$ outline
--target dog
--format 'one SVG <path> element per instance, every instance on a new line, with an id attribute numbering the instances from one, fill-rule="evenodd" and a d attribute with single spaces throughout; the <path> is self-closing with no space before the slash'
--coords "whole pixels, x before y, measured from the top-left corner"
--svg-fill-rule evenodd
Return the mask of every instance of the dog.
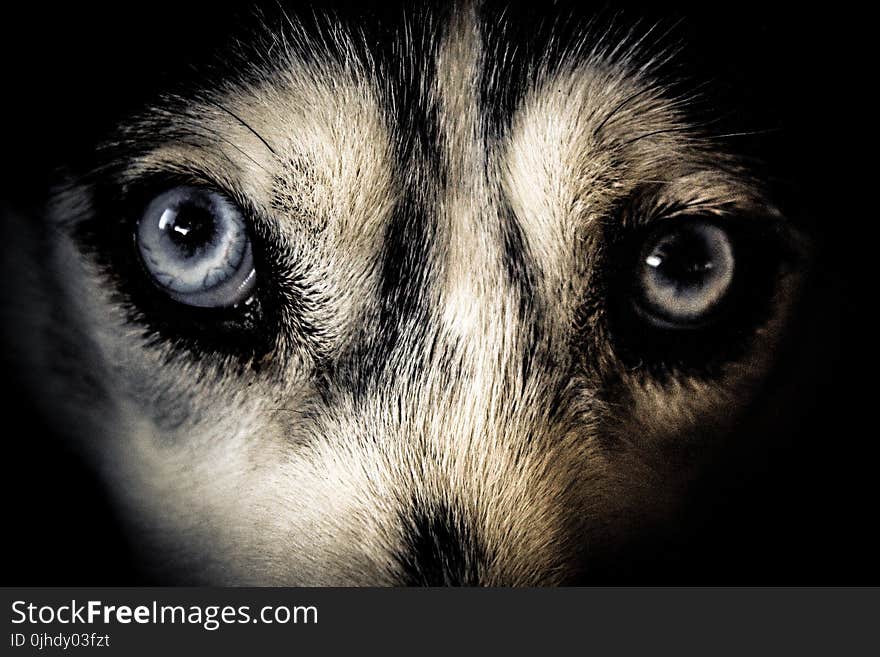
<path id="1" fill-rule="evenodd" d="M 9 216 L 4 273 L 22 290 L 4 311 L 26 387 L 102 480 L 143 565 L 162 582 L 249 585 L 431 585 L 550 586 L 589 581 L 607 561 L 674 520 L 695 480 L 723 449 L 769 378 L 798 303 L 810 242 L 776 204 L 759 169 L 699 114 L 701 88 L 674 76 L 679 46 L 662 25 L 553 17 L 533 23 L 492 3 L 409 8 L 376 25 L 323 12 L 270 11 L 208 67 L 119 123 L 96 148 L 88 168 L 71 167 L 61 175 L 42 222 Z"/>

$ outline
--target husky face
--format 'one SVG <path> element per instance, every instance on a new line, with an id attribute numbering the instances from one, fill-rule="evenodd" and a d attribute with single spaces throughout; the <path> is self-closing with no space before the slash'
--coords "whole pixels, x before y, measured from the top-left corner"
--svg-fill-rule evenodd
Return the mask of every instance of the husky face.
<path id="1" fill-rule="evenodd" d="M 50 288 L 54 304 L 31 313 L 28 333 L 45 355 L 32 369 L 62 428 L 79 440 L 125 515 L 144 557 L 174 581 L 249 584 L 561 584 L 589 575 L 592 561 L 669 518 L 691 479 L 747 406 L 771 366 L 799 277 L 794 233 L 747 170 L 688 115 L 690 96 L 674 93 L 658 72 L 668 55 L 639 37 L 609 37 L 595 26 L 537 52 L 517 51 L 503 18 L 465 5 L 437 13 L 413 12 L 377 46 L 363 32 L 326 23 L 273 25 L 201 88 L 167 96 L 123 125 L 100 149 L 95 170 L 70 176 L 52 205 L 51 245 L 34 288 Z"/>

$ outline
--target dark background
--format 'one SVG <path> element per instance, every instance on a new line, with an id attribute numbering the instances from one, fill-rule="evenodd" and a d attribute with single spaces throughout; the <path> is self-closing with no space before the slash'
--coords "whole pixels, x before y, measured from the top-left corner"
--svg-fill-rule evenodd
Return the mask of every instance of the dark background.
<path id="1" fill-rule="evenodd" d="M 865 344 L 854 336 L 858 318 L 848 262 L 855 230 L 840 198 L 853 196 L 847 186 L 854 160 L 840 149 L 857 141 L 849 107 L 857 103 L 850 67 L 840 65 L 856 19 L 832 8 L 808 9 L 806 4 L 770 7 L 758 4 L 674 3 L 659 7 L 631 2 L 597 6 L 601 11 L 622 7 L 623 17 L 678 20 L 675 34 L 689 45 L 681 57 L 696 79 L 706 79 L 730 129 L 761 131 L 735 145 L 763 161 L 779 202 L 816 241 L 816 262 L 795 327 L 782 349 L 780 370 L 772 377 L 753 414 L 743 420 L 738 439 L 697 485 L 676 527 L 623 555 L 603 575 L 609 582 L 685 584 L 880 584 L 876 530 L 876 431 L 865 421 L 870 380 Z M 27 212 L 40 208 L 57 166 L 81 158 L 111 125 L 228 40 L 227 32 L 248 15 L 247 5 L 151 2 L 99 7 L 21 5 L 0 17 L 0 70 L 2 74 L 0 177 L 0 205 Z M 5 584 L 136 584 L 150 581 L 136 571 L 103 494 L 79 460 L 47 426 L 7 370 L 3 409 Z M 590 4 L 568 3 L 589 14 Z"/>

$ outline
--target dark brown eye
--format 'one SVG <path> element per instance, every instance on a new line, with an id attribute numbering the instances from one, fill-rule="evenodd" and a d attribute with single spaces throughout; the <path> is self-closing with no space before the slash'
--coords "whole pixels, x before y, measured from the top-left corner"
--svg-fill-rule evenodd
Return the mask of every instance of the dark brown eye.
<path id="1" fill-rule="evenodd" d="M 640 250 L 635 273 L 635 306 L 640 313 L 664 328 L 684 328 L 702 325 L 724 301 L 733 283 L 736 267 L 733 242 L 724 229 L 704 219 L 691 219 L 661 228 L 651 233 Z"/>

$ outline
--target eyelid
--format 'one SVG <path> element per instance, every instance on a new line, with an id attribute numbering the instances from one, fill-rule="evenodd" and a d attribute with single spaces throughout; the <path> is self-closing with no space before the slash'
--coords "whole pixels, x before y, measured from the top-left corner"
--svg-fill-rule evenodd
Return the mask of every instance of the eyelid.
<path id="1" fill-rule="evenodd" d="M 631 195 L 624 208 L 621 219 L 625 226 L 639 227 L 682 215 L 702 214 L 711 217 L 749 217 L 782 218 L 782 214 L 769 200 L 761 183 L 744 175 L 740 171 L 723 168 L 704 167 L 663 180 L 658 180 L 644 183 Z"/>
<path id="2" fill-rule="evenodd" d="M 153 198 L 166 191 L 175 187 L 193 187 L 220 194 L 239 209 L 247 224 L 256 232 L 268 220 L 242 191 L 226 181 L 194 168 L 151 168 L 140 170 L 135 174 L 130 171 L 119 180 L 119 185 L 123 202 L 127 207 L 125 214 L 136 220 Z"/>
<path id="3" fill-rule="evenodd" d="M 121 195 L 125 202 L 141 209 L 145 208 L 148 203 L 161 194 L 177 187 L 191 187 L 219 193 L 227 197 L 231 198 L 224 188 L 209 177 L 194 171 L 163 170 L 141 172 L 135 177 L 123 177 L 119 182 Z"/>

